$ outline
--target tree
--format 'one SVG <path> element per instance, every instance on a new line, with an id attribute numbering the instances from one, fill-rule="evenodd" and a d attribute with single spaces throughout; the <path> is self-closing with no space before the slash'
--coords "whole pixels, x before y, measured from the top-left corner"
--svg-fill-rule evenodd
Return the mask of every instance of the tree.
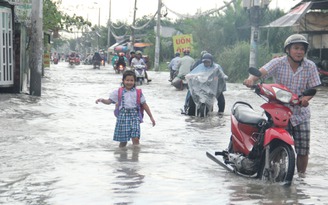
<path id="1" fill-rule="evenodd" d="M 55 38 L 59 37 L 58 32 L 60 30 L 65 30 L 71 32 L 75 29 L 79 30 L 85 25 L 90 27 L 91 26 L 91 22 L 84 20 L 84 18 L 80 16 L 73 15 L 72 17 L 58 10 L 58 6 L 60 3 L 60 1 L 44 0 L 43 1 L 43 30 L 46 31 L 50 31 L 54 32 L 54 36 Z"/>

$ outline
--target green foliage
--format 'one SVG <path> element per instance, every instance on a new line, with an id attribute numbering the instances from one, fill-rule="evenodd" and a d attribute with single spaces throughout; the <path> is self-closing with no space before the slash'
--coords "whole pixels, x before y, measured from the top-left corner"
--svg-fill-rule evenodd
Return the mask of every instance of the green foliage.
<path id="1" fill-rule="evenodd" d="M 43 0 L 43 30 L 45 31 L 49 31 L 49 30 L 57 32 L 64 29 L 71 32 L 75 29 L 80 30 L 82 27 L 87 26 L 91 27 L 91 22 L 85 20 L 83 17 L 74 15 L 72 17 L 59 11 L 58 8 L 60 1 L 50 0 Z"/>
<path id="2" fill-rule="evenodd" d="M 221 65 L 224 70 L 224 71 L 229 77 L 229 82 L 241 82 L 246 78 L 248 77 L 249 59 L 250 51 L 250 47 L 249 43 L 244 41 L 240 41 L 235 44 L 235 45 L 228 47 L 225 48 L 216 59 L 217 59 L 217 62 Z M 258 52 L 258 67 L 262 66 L 263 65 L 271 59 L 271 55 L 269 51 L 266 47 L 260 46 L 259 45 Z"/>
<path id="3" fill-rule="evenodd" d="M 50 0 L 43 0 L 43 30 L 47 31 L 50 30 L 56 30 L 53 28 L 57 28 L 60 27 L 60 23 L 62 18 L 62 13 L 57 9 L 58 5 L 58 3 Z"/>
<path id="4" fill-rule="evenodd" d="M 242 7 L 242 0 L 237 0 L 224 9 L 210 15 L 193 18 L 186 18 L 173 21 L 169 19 L 161 19 L 161 26 L 169 26 L 174 28 L 183 34 L 193 34 L 194 48 L 193 57 L 199 58 L 199 54 L 202 50 L 206 50 L 216 56 L 218 61 L 224 68 L 229 77 L 229 82 L 241 82 L 244 78 L 248 76 L 247 69 L 249 65 L 249 58 L 250 52 L 249 45 L 251 30 L 249 12 Z M 262 66 L 266 62 L 271 59 L 272 54 L 281 52 L 284 40 L 293 32 L 288 28 L 260 28 L 260 37 L 258 43 L 258 66 Z M 156 39 L 154 28 L 156 25 L 156 19 L 151 20 L 152 16 L 144 16 L 135 20 L 135 26 L 140 27 L 148 23 L 150 23 L 142 29 L 133 31 L 136 35 L 141 36 L 143 42 L 151 43 L 154 46 L 148 47 L 144 50 L 144 54 L 149 56 L 152 67 L 154 63 Z M 96 48 L 99 43 L 99 48 L 106 49 L 108 31 L 107 27 L 102 27 L 95 26 L 90 30 L 86 29 L 81 38 L 77 39 L 77 45 L 84 49 L 88 50 Z M 173 45 L 172 38 L 165 38 L 161 37 L 160 48 L 160 64 L 161 69 L 166 67 L 166 62 L 171 60 L 173 56 Z M 260 18 L 260 26 L 266 25 L 285 14 L 280 10 L 261 9 Z M 113 23 L 115 28 L 111 27 L 112 32 L 118 36 L 130 37 L 132 31 L 130 25 L 126 22 L 119 22 Z M 76 28 L 81 28 L 84 22 L 76 16 L 72 16 L 77 22 L 65 17 L 63 21 L 69 26 L 76 26 Z M 111 34 L 111 44 L 117 42 Z M 70 46 L 75 46 L 71 42 Z M 99 38 L 96 33 L 100 34 Z"/>

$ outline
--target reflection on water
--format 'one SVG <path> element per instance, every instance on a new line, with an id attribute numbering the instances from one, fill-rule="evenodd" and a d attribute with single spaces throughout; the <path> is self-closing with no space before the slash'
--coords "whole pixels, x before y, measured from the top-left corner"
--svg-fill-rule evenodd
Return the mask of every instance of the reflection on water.
<path id="1" fill-rule="evenodd" d="M 138 187 L 142 185 L 145 176 L 138 173 L 138 163 L 137 165 L 140 150 L 140 146 L 136 146 L 132 145 L 132 148 L 127 147 L 123 148 L 119 148 L 113 153 L 117 156 L 116 157 L 119 162 L 136 162 L 133 164 L 129 163 L 125 163 L 115 171 L 115 176 L 116 174 L 117 181 L 114 182 L 114 184 L 119 185 L 119 188 L 114 188 L 114 193 L 129 193 L 129 194 L 137 192 L 136 190 Z"/>
<path id="2" fill-rule="evenodd" d="M 0 151 L 0 204 L 37 204 L 84 205 L 95 204 L 99 205 L 118 204 L 204 204 L 208 205 L 227 204 L 325 204 L 328 199 L 325 191 L 328 187 L 328 162 L 324 151 L 328 145 L 326 138 L 328 106 L 328 88 L 320 87 L 317 96 L 311 101 L 312 117 L 311 121 L 312 125 L 311 152 L 306 179 L 295 179 L 291 187 L 284 187 L 274 184 L 266 184 L 258 180 L 246 179 L 228 172 L 206 157 L 206 151 L 226 149 L 230 135 L 230 108 L 236 100 L 245 100 L 257 110 L 263 101 L 251 91 L 239 84 L 228 84 L 228 89 L 225 93 L 226 103 L 225 117 L 219 118 L 214 112 L 207 118 L 200 118 L 181 115 L 180 110 L 184 103 L 186 91 L 178 91 L 168 84 L 168 73 L 148 72 L 153 80 L 149 85 L 141 86 L 157 123 L 154 128 L 146 115 L 145 122 L 141 124 L 141 146 L 133 146 L 130 142 L 126 148 L 118 148 L 118 143 L 112 140 L 116 119 L 113 114 L 114 106 L 95 105 L 95 99 L 108 96 L 109 92 L 118 87 L 122 77 L 107 67 L 103 67 L 99 70 L 95 70 L 90 66 L 78 66 L 69 69 L 66 64 L 61 63 L 46 70 L 46 77 L 42 79 L 42 98 L 26 95 L 0 94 Z"/>

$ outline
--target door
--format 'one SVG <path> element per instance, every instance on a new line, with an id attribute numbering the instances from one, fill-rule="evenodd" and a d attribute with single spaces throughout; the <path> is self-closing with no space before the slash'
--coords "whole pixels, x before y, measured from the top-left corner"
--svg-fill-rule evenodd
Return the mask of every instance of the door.
<path id="1" fill-rule="evenodd" d="M 0 5 L 0 86 L 6 86 L 10 87 L 14 84 L 13 69 L 13 38 L 12 40 L 13 34 L 13 30 L 12 26 L 13 26 L 12 12 L 10 8 L 2 7 Z"/>

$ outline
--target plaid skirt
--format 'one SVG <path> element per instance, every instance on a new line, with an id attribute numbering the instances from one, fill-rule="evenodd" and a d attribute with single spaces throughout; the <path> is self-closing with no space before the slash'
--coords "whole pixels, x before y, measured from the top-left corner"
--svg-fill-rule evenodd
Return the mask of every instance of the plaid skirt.
<path id="1" fill-rule="evenodd" d="M 123 142 L 127 142 L 132 138 L 140 138 L 140 123 L 139 114 L 137 109 L 127 109 L 123 108 L 119 111 L 119 115 L 116 122 L 116 128 L 115 126 L 114 136 L 113 140 L 116 141 Z"/>

